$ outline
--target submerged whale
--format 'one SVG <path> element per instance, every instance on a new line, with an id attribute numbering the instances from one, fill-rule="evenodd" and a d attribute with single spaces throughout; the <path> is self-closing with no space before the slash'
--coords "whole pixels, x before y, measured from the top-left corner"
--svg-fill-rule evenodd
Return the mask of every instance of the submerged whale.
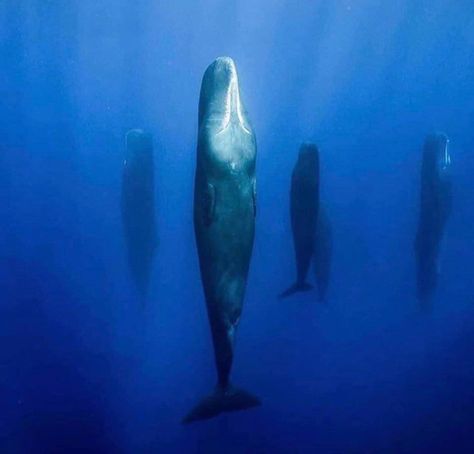
<path id="1" fill-rule="evenodd" d="M 296 282 L 286 290 L 279 295 L 283 298 L 298 292 L 310 290 L 312 286 L 306 282 L 307 275 L 315 249 L 315 235 L 317 231 L 317 226 L 319 206 L 319 153 L 316 145 L 309 143 L 303 143 L 300 148 L 298 158 L 292 173 L 290 196 L 290 213 L 296 264 Z"/>
<path id="2" fill-rule="evenodd" d="M 241 315 L 254 238 L 256 207 L 256 181 L 255 177 L 256 139 L 241 100 L 237 73 L 234 61 L 226 56 L 215 60 L 207 69 L 203 77 L 199 101 L 198 138 L 194 201 L 194 226 L 202 281 L 212 335 L 218 379 L 214 392 L 198 404 L 184 419 L 184 423 L 210 418 L 224 412 L 244 409 L 259 405 L 259 399 L 247 392 L 231 385 L 229 379 L 234 353 L 234 339 Z"/>
<path id="3" fill-rule="evenodd" d="M 314 247 L 313 264 L 318 290 L 319 301 L 324 301 L 325 300 L 329 284 L 332 260 L 332 231 L 329 219 L 326 210 L 322 204 L 319 208 Z"/>
<path id="4" fill-rule="evenodd" d="M 417 275 L 417 296 L 423 308 L 428 308 L 436 287 L 439 273 L 439 260 L 440 248 L 444 233 L 444 229 L 451 210 L 452 200 L 452 193 L 450 173 L 451 160 L 448 148 L 449 141 L 447 136 L 442 133 L 434 133 L 427 137 L 424 145 L 422 162 L 421 177 L 420 210 L 418 228 L 415 243 L 415 248 Z"/>
<path id="5" fill-rule="evenodd" d="M 148 289 L 152 263 L 157 243 L 155 219 L 154 189 L 154 165 L 152 136 L 139 129 L 129 130 L 126 136 L 126 154 L 123 167 L 122 184 L 122 215 L 129 267 L 134 281 L 141 296 L 145 298 Z"/>

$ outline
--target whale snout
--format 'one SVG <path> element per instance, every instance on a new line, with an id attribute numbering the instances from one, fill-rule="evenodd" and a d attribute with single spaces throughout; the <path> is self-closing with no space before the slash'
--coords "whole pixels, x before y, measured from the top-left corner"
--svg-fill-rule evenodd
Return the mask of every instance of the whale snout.
<path id="1" fill-rule="evenodd" d="M 441 132 L 437 132 L 429 135 L 426 140 L 425 145 L 425 150 L 427 153 L 431 153 L 431 160 L 440 173 L 441 174 L 447 171 L 451 164 L 451 159 L 449 151 L 449 139 L 447 135 Z"/>
<path id="2" fill-rule="evenodd" d="M 232 58 L 228 57 L 219 57 L 208 67 L 204 75 L 201 88 L 199 111 L 199 125 L 205 121 L 213 123 L 221 132 L 228 127 L 231 123 L 238 126 L 243 129 L 246 133 L 251 134 L 251 130 L 244 107 L 241 100 L 238 76 L 236 66 Z"/>
<path id="3" fill-rule="evenodd" d="M 204 76 L 204 82 L 216 88 L 215 93 L 222 91 L 222 95 L 230 88 L 234 80 L 238 79 L 235 62 L 229 57 L 218 57 L 207 69 Z"/>
<path id="4" fill-rule="evenodd" d="M 213 66 L 219 71 L 227 73 L 230 77 L 237 74 L 236 68 L 234 60 L 230 57 L 227 56 L 217 57 L 216 59 L 211 66 Z"/>

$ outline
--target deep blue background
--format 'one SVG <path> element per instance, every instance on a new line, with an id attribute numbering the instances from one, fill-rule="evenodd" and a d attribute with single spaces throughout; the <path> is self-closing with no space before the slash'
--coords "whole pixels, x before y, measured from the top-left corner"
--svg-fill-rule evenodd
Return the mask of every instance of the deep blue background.
<path id="1" fill-rule="evenodd" d="M 472 291 L 474 252 L 474 134 L 474 5 L 472 0 L 316 0 L 312 1 L 252 0 L 153 1 L 149 0 L 3 0 L 0 5 L 0 452 L 151 452 L 248 453 L 474 452 L 474 299 Z M 215 383 L 212 348 L 200 281 L 192 223 L 192 203 L 198 100 L 201 77 L 207 65 L 219 55 L 232 55 L 238 66 L 242 91 L 258 140 L 258 206 L 257 233 L 232 380 L 261 397 L 263 407 L 184 427 L 179 420 Z M 293 280 L 294 268 L 288 213 L 288 181 L 300 141 L 313 139 L 320 146 L 322 165 L 322 196 L 334 228 L 334 267 L 327 305 L 317 304 L 314 292 L 281 302 L 275 296 Z M 120 185 L 125 131 L 136 126 L 149 129 L 155 136 L 159 249 L 156 256 L 148 305 L 142 311 L 127 268 L 120 211 Z M 419 313 L 415 294 L 413 244 L 417 218 L 420 153 L 425 134 L 439 129 L 449 134 L 453 165 L 454 209 L 446 231 L 439 288 L 431 315 Z"/>

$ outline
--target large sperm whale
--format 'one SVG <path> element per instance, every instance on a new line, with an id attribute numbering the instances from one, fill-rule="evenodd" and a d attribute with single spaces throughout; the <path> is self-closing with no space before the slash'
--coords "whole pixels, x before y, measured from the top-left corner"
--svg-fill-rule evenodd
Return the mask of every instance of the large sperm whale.
<path id="1" fill-rule="evenodd" d="M 203 77 L 199 101 L 198 138 L 194 201 L 194 223 L 201 275 L 212 336 L 217 370 L 217 385 L 212 394 L 200 402 L 184 419 L 184 423 L 213 417 L 223 412 L 245 409 L 260 404 L 258 398 L 243 390 L 234 387 L 229 380 L 234 354 L 235 335 L 241 315 L 254 238 L 256 207 L 256 182 L 255 178 L 256 140 L 241 99 L 237 73 L 234 61 L 226 56 L 215 60 L 207 69 Z"/>
<path id="2" fill-rule="evenodd" d="M 452 193 L 450 173 L 451 160 L 448 148 L 449 141 L 446 135 L 442 133 L 434 133 L 427 137 L 424 145 L 421 175 L 420 211 L 418 228 L 415 243 L 415 252 L 417 267 L 417 296 L 423 308 L 429 308 L 431 299 L 436 288 L 439 272 L 439 260 L 440 248 L 444 233 L 445 226 L 451 210 L 452 200 Z"/>

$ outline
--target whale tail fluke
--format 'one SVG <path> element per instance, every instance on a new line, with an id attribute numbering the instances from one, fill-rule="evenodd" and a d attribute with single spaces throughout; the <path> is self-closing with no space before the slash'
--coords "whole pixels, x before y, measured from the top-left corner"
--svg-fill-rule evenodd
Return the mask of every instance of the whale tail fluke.
<path id="1" fill-rule="evenodd" d="M 230 386 L 224 389 L 218 387 L 212 394 L 206 397 L 196 406 L 192 410 L 182 421 L 183 424 L 187 424 L 193 422 L 212 418 L 222 413 L 243 410 L 261 405 L 260 400 L 255 396 L 242 389 L 241 389 Z"/>
<path id="2" fill-rule="evenodd" d="M 278 296 L 281 298 L 285 298 L 299 292 L 303 292 L 310 291 L 313 287 L 309 284 L 305 282 L 301 283 L 296 283 L 283 292 Z"/>

